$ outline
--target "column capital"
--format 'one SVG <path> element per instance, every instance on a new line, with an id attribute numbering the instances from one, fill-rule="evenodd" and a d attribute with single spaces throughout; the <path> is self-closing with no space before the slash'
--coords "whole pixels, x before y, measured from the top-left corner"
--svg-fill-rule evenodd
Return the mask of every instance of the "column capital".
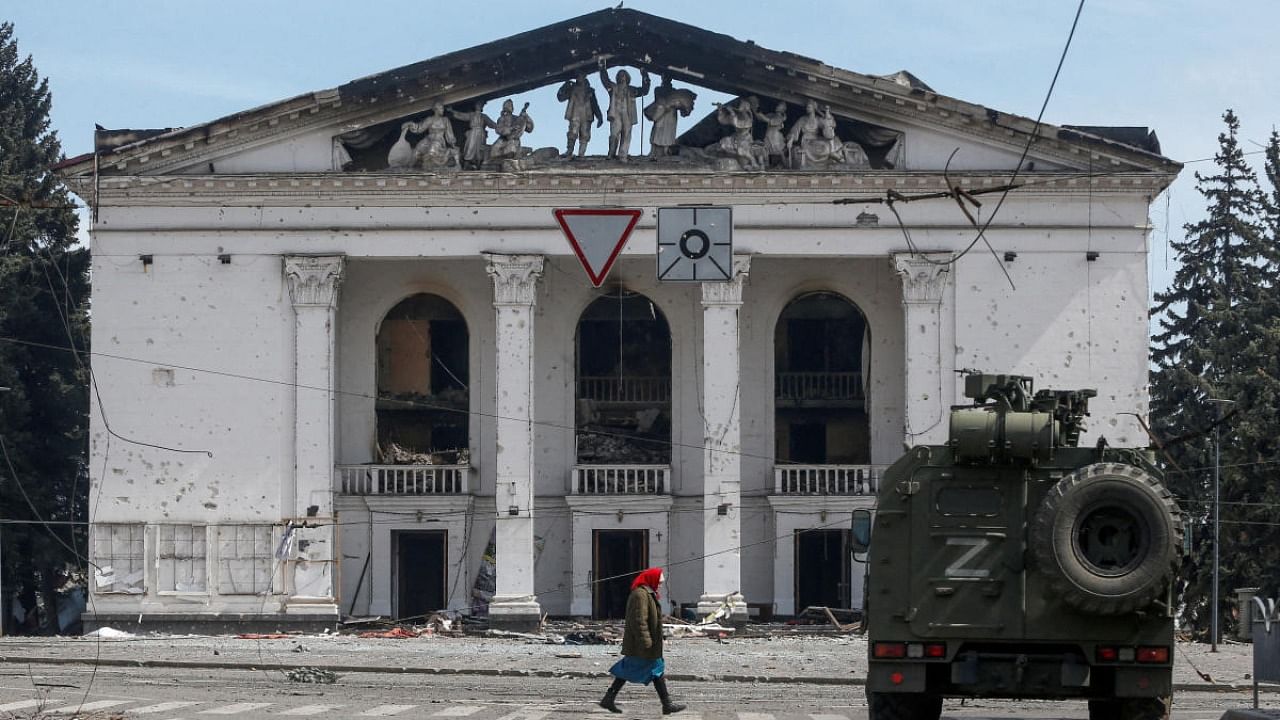
<path id="1" fill-rule="evenodd" d="M 907 305 L 918 304 L 937 304 L 941 301 L 951 267 L 951 255 L 947 253 L 908 254 L 904 253 L 891 256 L 895 270 L 901 277 L 903 289 L 903 303 Z"/>
<path id="2" fill-rule="evenodd" d="M 749 274 L 751 255 L 733 255 L 732 276 L 730 280 L 722 282 L 701 282 L 702 303 L 704 306 L 713 305 L 740 305 L 742 301 L 742 293 L 745 282 Z"/>
<path id="3" fill-rule="evenodd" d="M 295 307 L 306 306 L 333 307 L 336 303 L 337 291 L 341 281 L 344 268 L 344 256 L 284 256 L 284 270 L 292 303 Z"/>
<path id="4" fill-rule="evenodd" d="M 531 306 L 536 303 L 536 285 L 543 272 L 545 260 L 543 255 L 512 255 L 492 253 L 484 253 L 487 263 L 486 270 L 493 280 L 494 286 L 494 305 L 524 305 Z"/>

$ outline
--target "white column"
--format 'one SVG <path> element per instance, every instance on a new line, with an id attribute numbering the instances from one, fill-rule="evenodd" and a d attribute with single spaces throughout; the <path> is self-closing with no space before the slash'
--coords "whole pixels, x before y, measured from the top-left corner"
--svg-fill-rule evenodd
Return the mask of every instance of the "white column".
<path id="1" fill-rule="evenodd" d="M 335 538 L 333 520 L 335 445 L 335 338 L 334 325 L 336 302 L 344 266 L 343 256 L 285 256 L 284 272 L 295 314 L 295 471 L 292 483 L 284 488 L 284 514 L 296 525 L 289 537 L 286 585 L 289 591 L 288 613 L 306 615 L 337 615 Z"/>
<path id="2" fill-rule="evenodd" d="M 716 610 L 727 600 L 732 606 L 733 622 L 745 622 L 747 610 L 741 591 L 741 557 L 740 366 L 739 321 L 743 288 L 749 272 L 750 256 L 734 256 L 732 280 L 725 282 L 701 284 L 703 313 L 702 370 L 702 402 L 704 420 L 704 526 L 703 593 L 697 606 L 700 616 Z"/>
<path id="3" fill-rule="evenodd" d="M 540 622 L 541 610 L 535 592 L 533 425 L 534 308 L 538 280 L 543 273 L 544 257 L 537 255 L 510 255 L 486 254 L 488 274 L 493 278 L 496 321 L 495 413 L 496 419 L 496 591 L 489 608 L 491 623 L 511 628 L 532 628 Z"/>
<path id="4" fill-rule="evenodd" d="M 947 441 L 949 409 L 955 400 L 954 363 L 954 313 L 947 299 L 951 264 L 951 254 L 898 254 L 893 256 L 894 269 L 901 276 L 904 312 L 905 407 L 904 412 L 904 446 L 909 447 L 923 444 L 942 445 Z"/>

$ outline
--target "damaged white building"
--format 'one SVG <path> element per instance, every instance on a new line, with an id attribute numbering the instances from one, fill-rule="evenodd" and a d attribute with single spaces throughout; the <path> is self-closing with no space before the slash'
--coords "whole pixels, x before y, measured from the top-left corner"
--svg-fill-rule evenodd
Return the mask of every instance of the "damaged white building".
<path id="1" fill-rule="evenodd" d="M 58 172 L 93 209 L 92 559 L 96 568 L 86 625 L 153 628 L 254 622 L 282 628 L 331 625 L 344 616 L 420 617 L 442 608 L 488 614 L 493 624 L 528 627 L 544 615 L 618 617 L 632 571 L 655 564 L 668 569 L 666 602 L 708 610 L 727 602 L 737 618 L 791 616 L 807 606 L 860 607 L 862 570 L 846 551 L 850 512 L 873 504 L 880 472 L 910 445 L 945 442 L 963 368 L 1034 375 L 1041 386 L 1098 388 L 1086 442 L 1145 446 L 1148 206 L 1179 172 L 1146 129 L 1044 125 L 939 94 L 911 75 L 868 76 L 625 8 L 598 12 L 185 129 L 99 131 L 95 153 L 62 163 Z M 709 280 L 671 278 L 656 260 L 659 208 L 730 208 L 732 245 Z M 592 284 L 553 210 L 635 208 L 640 217 L 603 283 Z M 528 146 L 528 126 L 602 117 L 585 153 Z M 501 111 L 503 99 L 546 86 L 560 88 L 562 103 Z M 708 247 L 681 248 L 690 262 L 708 255 Z"/>

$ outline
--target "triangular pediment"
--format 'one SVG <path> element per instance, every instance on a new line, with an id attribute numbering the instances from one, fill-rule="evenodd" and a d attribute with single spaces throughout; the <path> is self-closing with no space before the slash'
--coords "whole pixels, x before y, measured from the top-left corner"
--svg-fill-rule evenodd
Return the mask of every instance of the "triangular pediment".
<path id="1" fill-rule="evenodd" d="M 1049 126 L 938 94 L 908 72 L 882 78 L 837 68 L 797 54 L 772 50 L 696 27 L 630 9 L 610 9 L 593 13 L 233 115 L 201 125 L 162 132 L 101 132 L 96 165 L 91 157 L 65 162 L 59 170 L 65 176 L 99 173 L 125 175 L 422 170 L 424 161 L 415 157 L 413 169 L 396 165 L 430 135 L 423 122 L 436 116 L 431 107 L 442 102 L 448 113 L 472 111 L 478 101 L 494 101 L 561 84 L 587 72 L 603 110 L 609 99 L 597 77 L 602 62 L 612 75 L 620 68 L 651 73 L 655 88 L 665 76 L 674 88 L 725 95 L 735 104 L 750 97 L 754 112 L 766 115 L 785 103 L 784 132 L 790 132 L 811 102 L 831 117 L 833 153 L 856 155 L 842 166 L 829 159 L 823 169 L 922 171 L 1004 171 L 1016 166 L 1034 131 L 1027 158 L 1040 171 L 1108 171 L 1174 173 L 1180 166 L 1122 134 L 1108 136 L 1106 129 Z M 733 165 L 732 145 L 717 149 L 734 130 L 720 110 L 702 99 L 679 124 L 679 143 L 689 156 L 716 170 L 753 169 Z M 563 123 L 564 105 L 552 103 L 530 110 L 540 123 Z M 463 153 L 468 122 L 451 116 L 448 131 L 459 154 Z M 767 144 L 768 123 L 758 117 L 750 131 L 757 144 Z M 593 138 L 593 152 L 603 153 L 609 131 L 608 122 Z M 501 169 L 535 169 L 533 148 L 523 148 L 530 162 Z M 442 153 L 444 170 L 466 165 Z M 485 112 L 497 119 L 500 102 L 492 102 Z M 652 94 L 641 101 L 641 108 L 652 102 Z"/>

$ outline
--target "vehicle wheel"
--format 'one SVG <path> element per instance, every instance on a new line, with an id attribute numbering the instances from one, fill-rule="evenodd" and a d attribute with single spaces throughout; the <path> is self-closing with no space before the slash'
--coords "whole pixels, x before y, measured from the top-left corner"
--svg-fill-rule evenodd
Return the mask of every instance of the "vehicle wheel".
<path id="1" fill-rule="evenodd" d="M 942 700 L 940 696 L 906 693 L 874 693 L 868 693 L 869 713 L 869 720 L 939 720 L 942 710 Z"/>
<path id="2" fill-rule="evenodd" d="M 1112 463 L 1098 463 L 1078 469 L 1062 478 L 1046 497 L 1034 518 L 1029 541 L 1037 569 L 1048 578 L 1051 593 L 1085 612 L 1107 615 L 1125 614 L 1147 606 L 1164 591 L 1179 563 L 1183 530 L 1181 513 L 1168 490 L 1156 479 L 1136 466 Z"/>

